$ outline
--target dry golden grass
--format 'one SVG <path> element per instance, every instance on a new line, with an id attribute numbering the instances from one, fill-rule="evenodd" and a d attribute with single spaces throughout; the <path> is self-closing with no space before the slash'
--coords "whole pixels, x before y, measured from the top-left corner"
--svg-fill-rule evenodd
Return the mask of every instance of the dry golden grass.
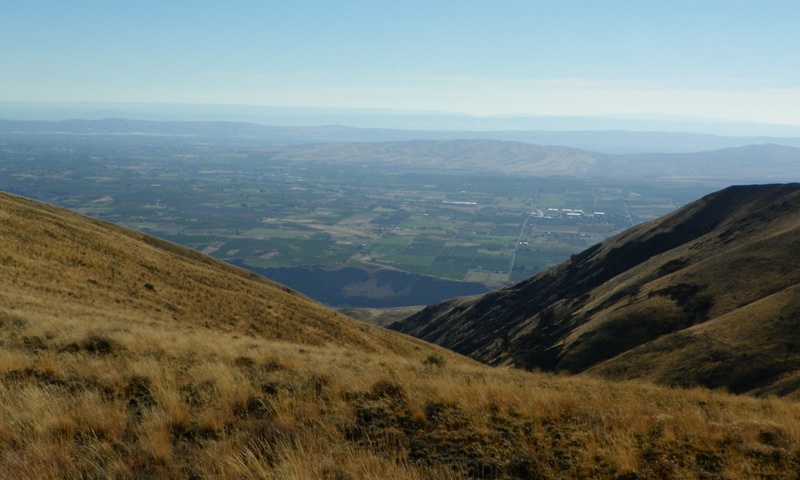
<path id="1" fill-rule="evenodd" d="M 123 479 L 320 479 L 593 478 L 642 479 L 683 478 L 793 478 L 800 467 L 800 405 L 786 400 L 742 398 L 701 390 L 671 390 L 639 383 L 610 383 L 591 378 L 563 377 L 487 367 L 421 342 L 352 321 L 266 281 L 162 242 L 26 201 L 0 195 L 0 238 L 7 247 L 0 258 L 0 479 L 112 478 Z"/>
<path id="2" fill-rule="evenodd" d="M 159 325 L 176 323 L 255 337 L 265 337 L 308 344 L 336 343 L 379 352 L 390 350 L 412 351 L 425 344 L 411 339 L 404 340 L 381 329 L 357 323 L 273 282 L 182 247 L 136 232 L 84 217 L 59 208 L 0 193 L 0 241 L 3 245 L 0 262 L 3 275 L 0 279 L 0 318 L 13 323 L 17 317 L 35 324 L 50 324 L 49 335 L 61 335 L 61 322 L 80 320 L 86 329 L 111 328 L 129 329 L 142 324 L 157 334 Z"/>
<path id="3" fill-rule="evenodd" d="M 151 338 L 152 345 L 132 341 L 138 331 L 101 333 L 113 347 L 105 352 L 71 349 L 70 324 L 62 339 L 42 337 L 33 325 L 3 328 L 3 370 L 0 385 L 0 478 L 260 478 L 273 479 L 356 478 L 655 478 L 784 478 L 800 466 L 800 405 L 785 400 L 738 397 L 702 390 L 674 390 L 638 383 L 612 383 L 586 377 L 564 377 L 481 366 L 449 356 L 443 365 L 426 364 L 426 355 L 382 354 L 335 345 L 314 346 L 220 333 L 203 343 L 198 335 L 184 347 L 170 348 L 170 338 L 186 331 L 163 329 L 163 339 Z M 43 338 L 34 347 L 24 338 Z"/>

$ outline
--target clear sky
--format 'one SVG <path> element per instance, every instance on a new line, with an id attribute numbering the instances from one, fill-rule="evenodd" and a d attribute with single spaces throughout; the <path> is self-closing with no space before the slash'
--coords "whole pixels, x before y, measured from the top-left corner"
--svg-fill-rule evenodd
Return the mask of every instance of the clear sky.
<path id="1" fill-rule="evenodd" d="M 739 119 L 800 125 L 800 0 L 582 0 L 445 0 L 281 1 L 99 0 L 0 0 L 0 101 L 196 103 L 286 106 L 384 108 L 456 112 L 478 115 L 520 114 L 553 115 L 661 114 Z"/>

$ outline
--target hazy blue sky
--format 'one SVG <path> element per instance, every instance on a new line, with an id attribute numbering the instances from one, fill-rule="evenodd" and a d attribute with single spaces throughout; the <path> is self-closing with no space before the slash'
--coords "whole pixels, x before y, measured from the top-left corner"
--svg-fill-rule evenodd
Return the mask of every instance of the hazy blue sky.
<path id="1" fill-rule="evenodd" d="M 245 104 L 285 106 L 364 107 L 460 112 L 481 115 L 507 114 L 578 115 L 655 113 L 742 119 L 800 125 L 800 0 L 702 1 L 659 0 L 513 1 L 502 0 L 414 1 L 295 1 L 132 1 L 44 1 L 0 0 L 0 101 L 62 101 Z"/>

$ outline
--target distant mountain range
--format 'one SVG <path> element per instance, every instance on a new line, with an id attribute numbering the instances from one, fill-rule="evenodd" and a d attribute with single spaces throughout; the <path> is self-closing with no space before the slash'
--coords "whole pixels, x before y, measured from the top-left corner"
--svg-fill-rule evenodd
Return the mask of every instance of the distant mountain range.
<path id="1" fill-rule="evenodd" d="M 477 116 L 459 113 L 432 111 L 362 108 L 284 107 L 248 105 L 96 103 L 0 102 L 0 117 L 12 120 L 51 120 L 121 118 L 157 121 L 218 121 L 255 123 L 266 125 L 300 126 L 338 125 L 357 128 L 423 131 L 534 131 L 557 132 L 596 131 L 664 132 L 735 136 L 800 137 L 800 126 L 688 116 L 662 115 L 603 115 L 587 116 L 523 115 L 501 115 Z"/>
<path id="2" fill-rule="evenodd" d="M 796 184 L 731 187 L 705 197 L 659 219 L 635 227 L 574 256 L 566 262 L 514 286 L 480 296 L 454 299 L 429 307 L 389 328 L 438 344 L 490 364 L 575 373 L 584 372 L 617 379 L 644 379 L 671 385 L 725 388 L 735 392 L 800 396 L 800 206 L 800 185 Z"/>
<path id="3" fill-rule="evenodd" d="M 167 121 L 135 120 L 115 117 L 99 119 L 72 119 L 56 121 L 42 120 L 0 120 L 0 134 L 34 135 L 41 134 L 108 136 L 168 136 L 174 139 L 183 138 L 187 141 L 210 140 L 223 140 L 275 145 L 319 143 L 378 142 L 421 140 L 487 140 L 510 141 L 541 145 L 564 146 L 612 154 L 641 153 L 682 153 L 703 151 L 766 143 L 800 147 L 800 129 L 785 129 L 767 132 L 757 129 L 742 129 L 734 135 L 724 135 L 663 130 L 624 130 L 620 124 L 613 129 L 601 130 L 598 125 L 591 129 L 560 130 L 546 124 L 524 128 L 514 128 L 477 130 L 461 128 L 388 128 L 379 122 L 356 127 L 332 118 L 316 118 L 317 122 L 308 125 L 276 124 L 270 125 L 237 121 L 201 121 L 195 120 Z M 0 107 L 0 119 L 6 112 Z"/>
<path id="4" fill-rule="evenodd" d="M 421 170 L 425 169 L 458 172 L 483 173 L 489 171 L 502 174 L 536 176 L 564 176 L 593 179 L 664 181 L 674 184 L 684 182 L 706 182 L 726 185 L 751 182 L 780 182 L 800 180 L 800 148 L 768 144 L 737 147 L 714 151 L 677 154 L 647 154 L 609 155 L 570 147 L 534 145 L 518 142 L 487 140 L 454 140 L 450 141 L 421 141 L 319 144 L 274 149 L 265 153 L 265 158 L 308 165 L 319 164 L 378 165 Z"/>
<path id="5" fill-rule="evenodd" d="M 259 159 L 310 165 L 321 163 L 373 166 L 377 165 L 405 169 L 504 174 L 536 176 L 567 176 L 592 179 L 641 180 L 675 183 L 686 182 L 726 185 L 750 183 L 800 181 L 800 139 L 785 139 L 785 144 L 772 143 L 750 144 L 742 143 L 764 139 L 625 132 L 567 132 L 559 134 L 551 132 L 423 132 L 361 129 L 335 126 L 307 127 L 272 127 L 248 123 L 216 122 L 158 122 L 117 119 L 100 120 L 38 121 L 0 121 L 0 142 L 4 138 L 20 141 L 70 137 L 83 141 L 151 145 L 154 139 L 175 144 L 231 144 L 247 148 L 250 156 Z M 657 153 L 608 154 L 554 143 L 573 143 L 614 142 L 615 134 L 620 142 L 617 149 L 624 150 L 640 145 L 653 146 L 673 139 L 680 146 Z M 740 145 L 720 149 L 686 153 L 663 153 L 677 149 L 681 150 L 699 144 L 729 144 Z M 545 139 L 545 145 L 510 140 L 513 136 Z"/>

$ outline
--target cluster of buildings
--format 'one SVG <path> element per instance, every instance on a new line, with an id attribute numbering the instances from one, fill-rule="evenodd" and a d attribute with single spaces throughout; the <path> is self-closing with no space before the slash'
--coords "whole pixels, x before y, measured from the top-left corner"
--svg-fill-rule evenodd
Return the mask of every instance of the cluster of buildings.
<path id="1" fill-rule="evenodd" d="M 531 213 L 532 216 L 540 218 L 578 218 L 587 217 L 589 218 L 604 217 L 606 212 L 586 212 L 580 209 L 575 209 L 565 208 L 561 209 L 555 208 L 549 208 L 545 210 L 537 209 Z"/>

